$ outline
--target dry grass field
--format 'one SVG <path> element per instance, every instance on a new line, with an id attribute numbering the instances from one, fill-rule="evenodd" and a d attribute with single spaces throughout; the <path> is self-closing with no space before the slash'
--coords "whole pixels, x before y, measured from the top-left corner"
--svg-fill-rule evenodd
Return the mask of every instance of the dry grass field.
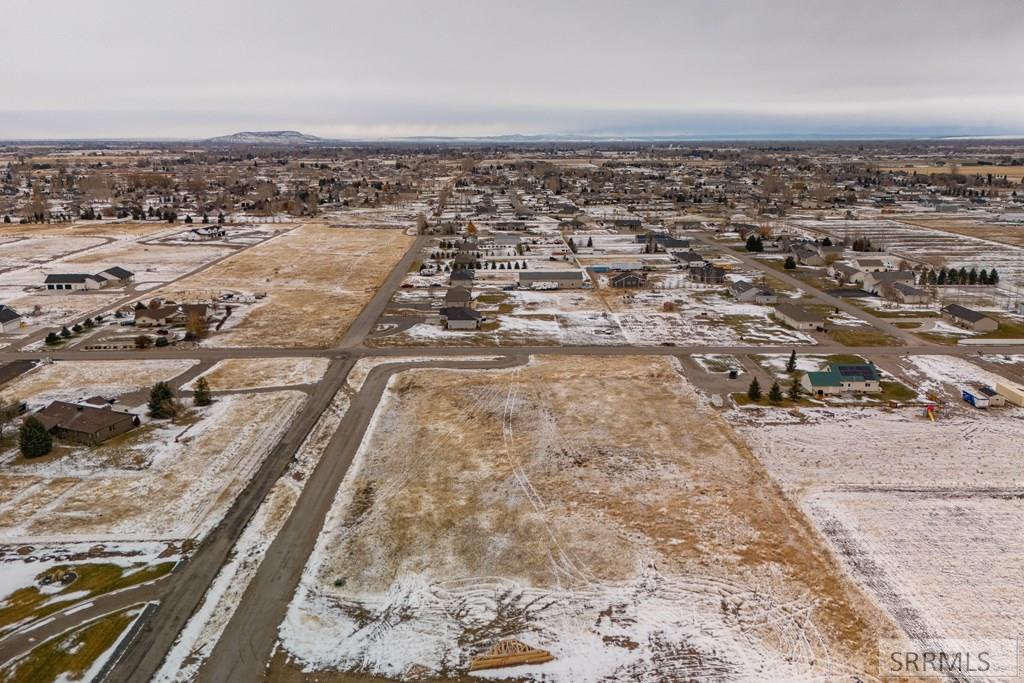
<path id="1" fill-rule="evenodd" d="M 163 222 L 89 222 L 85 223 L 31 224 L 26 225 L 14 224 L 0 226 L 0 236 L 56 237 L 109 237 L 117 239 L 132 239 L 147 236 L 166 231 L 181 230 L 182 224 L 173 225 Z"/>
<path id="2" fill-rule="evenodd" d="M 234 347 L 256 346 L 273 347 L 299 346 L 326 347 L 338 342 L 356 316 L 412 242 L 412 238 L 397 230 L 367 229 L 338 229 L 311 223 L 224 260 L 206 271 L 184 279 L 156 293 L 180 301 L 208 300 L 226 291 L 267 294 L 259 303 L 236 311 L 239 321 L 231 323 L 227 330 L 213 337 L 208 343 Z"/>
<path id="3" fill-rule="evenodd" d="M 803 514 L 791 504 L 731 428 L 703 402 L 667 359 L 628 357 L 596 361 L 580 357 L 540 358 L 523 368 L 499 371 L 414 370 L 395 376 L 339 495 L 282 630 L 282 640 L 294 666 L 321 676 L 334 672 L 397 678 L 417 666 L 436 676 L 461 676 L 471 657 L 509 636 L 552 651 L 555 662 L 516 670 L 515 675 L 548 680 L 688 680 L 692 678 L 833 680 L 876 669 L 875 638 L 892 636 L 893 627 L 844 576 Z"/>
<path id="4" fill-rule="evenodd" d="M 210 370 L 203 374 L 212 390 L 217 391 L 251 389 L 312 383 L 319 381 L 327 370 L 329 360 L 325 358 L 258 358 L 248 359 L 234 358 L 220 361 Z"/>

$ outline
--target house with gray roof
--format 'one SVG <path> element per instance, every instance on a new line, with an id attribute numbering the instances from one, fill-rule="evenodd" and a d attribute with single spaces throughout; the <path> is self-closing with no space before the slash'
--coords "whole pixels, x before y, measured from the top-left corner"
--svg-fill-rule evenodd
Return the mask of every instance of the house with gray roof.
<path id="1" fill-rule="evenodd" d="M 531 271 L 518 273 L 518 281 L 521 287 L 543 288 L 543 284 L 552 283 L 556 289 L 578 288 L 583 287 L 585 280 L 584 274 L 580 271 Z"/>
<path id="2" fill-rule="evenodd" d="M 792 328 L 799 330 L 816 330 L 824 327 L 825 319 L 823 315 L 815 311 L 809 310 L 801 306 L 791 303 L 785 302 L 777 305 L 774 312 L 775 318 Z"/>
<path id="3" fill-rule="evenodd" d="M 959 327 L 973 331 L 982 332 L 996 331 L 999 326 L 998 321 L 982 313 L 958 304 L 949 304 L 941 309 L 942 319 Z"/>
<path id="4" fill-rule="evenodd" d="M 9 333 L 17 329 L 20 325 L 23 317 L 12 308 L 4 304 L 0 304 L 0 333 Z"/>

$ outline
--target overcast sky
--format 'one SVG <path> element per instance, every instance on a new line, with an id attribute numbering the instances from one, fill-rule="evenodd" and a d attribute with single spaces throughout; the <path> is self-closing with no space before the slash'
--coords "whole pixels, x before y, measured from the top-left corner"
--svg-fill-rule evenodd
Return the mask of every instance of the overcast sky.
<path id="1" fill-rule="evenodd" d="M 295 129 L 320 136 L 369 138 L 420 135 L 563 134 L 737 136 L 1024 134 L 1024 0 L 807 0 L 803 1 L 563 0 L 287 0 L 0 0 L 0 138 L 135 137 L 203 137 L 245 130 Z"/>

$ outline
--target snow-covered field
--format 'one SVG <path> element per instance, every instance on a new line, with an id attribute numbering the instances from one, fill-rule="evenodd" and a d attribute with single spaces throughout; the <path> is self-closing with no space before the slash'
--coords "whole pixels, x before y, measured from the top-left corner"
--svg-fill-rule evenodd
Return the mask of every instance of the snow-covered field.
<path id="1" fill-rule="evenodd" d="M 740 303 L 712 291 L 694 292 L 646 291 L 611 300 L 613 310 L 627 340 L 631 344 L 650 345 L 666 342 L 685 344 L 723 346 L 743 344 L 755 345 L 802 344 L 815 344 L 813 338 L 801 332 L 783 327 L 771 318 L 772 307 Z M 666 302 L 675 306 L 675 311 L 668 312 L 664 310 Z"/>
<path id="2" fill-rule="evenodd" d="M 988 492 L 967 490 L 925 491 L 828 491 L 809 496 L 802 505 L 827 538 L 834 552 L 845 562 L 858 582 L 870 587 L 874 599 L 892 614 L 911 638 L 1015 638 L 1024 631 L 1024 596 L 1009 587 L 1019 585 L 1024 572 L 1024 536 L 1020 533 L 1024 512 L 1018 489 Z"/>
<path id="3" fill-rule="evenodd" d="M 183 373 L 199 362 L 192 360 L 135 360 L 131 361 L 60 361 L 40 364 L 4 386 L 0 394 L 0 402 L 25 401 L 31 410 L 39 409 L 56 400 L 74 401 L 98 395 L 108 399 L 149 388 L 156 382 L 169 380 Z M 143 401 L 137 400 L 135 406 Z"/>
<path id="4" fill-rule="evenodd" d="M 487 371 L 414 370 L 396 375 L 374 416 L 368 434 L 340 490 L 280 632 L 282 650 L 307 674 L 336 670 L 399 678 L 416 669 L 436 677 L 463 674 L 470 658 L 506 637 L 552 651 L 555 662 L 489 674 L 548 681 L 717 679 L 826 681 L 872 666 L 871 638 L 891 631 L 888 624 L 841 581 L 816 540 L 807 535 L 799 512 L 779 496 L 727 427 L 663 358 L 618 358 L 597 363 L 589 358 L 536 359 L 523 369 Z M 753 486 L 767 493 L 754 499 L 744 494 Z"/>
<path id="5" fill-rule="evenodd" d="M 1024 522 L 1021 492 L 1024 488 L 1019 442 L 1024 429 L 1024 411 L 1012 407 L 984 412 L 945 408 L 933 424 L 920 408 L 893 410 L 873 408 L 812 409 L 795 414 L 777 411 L 767 420 L 739 428 L 757 457 L 800 504 L 848 572 L 912 639 L 981 637 L 1016 638 L 1024 628 L 1024 598 L 1006 587 L 1017 585 L 1024 571 L 1024 549 L 1019 531 Z M 911 366 L 933 383 L 983 379 L 986 372 L 955 357 L 913 357 Z"/>
<path id="6" fill-rule="evenodd" d="M 915 378 L 922 391 L 926 393 L 933 391 L 939 394 L 945 393 L 956 398 L 960 398 L 960 389 L 976 385 L 987 385 L 993 387 L 1000 381 L 1005 381 L 1000 376 L 986 370 L 960 357 L 932 355 L 919 355 L 905 357 L 902 362 L 907 374 Z"/>
<path id="7" fill-rule="evenodd" d="M 302 392 L 284 391 L 261 394 L 224 396 L 207 408 L 195 408 L 197 420 L 186 426 L 154 421 L 94 448 L 61 444 L 62 451 L 38 460 L 25 460 L 12 449 L 0 458 L 0 542 L 38 542 L 42 540 L 125 540 L 201 538 L 218 520 L 267 455 L 306 399 Z"/>

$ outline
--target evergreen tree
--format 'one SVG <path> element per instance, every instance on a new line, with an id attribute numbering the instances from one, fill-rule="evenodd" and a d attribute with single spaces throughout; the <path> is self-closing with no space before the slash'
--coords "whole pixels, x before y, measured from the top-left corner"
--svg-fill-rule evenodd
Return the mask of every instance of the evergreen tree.
<path id="1" fill-rule="evenodd" d="M 972 267 L 968 274 L 968 284 L 974 285 L 978 283 L 978 273 L 976 269 Z"/>
<path id="2" fill-rule="evenodd" d="M 61 340 L 57 333 L 51 331 L 47 335 L 45 339 L 45 345 L 54 345 L 59 344 Z"/>
<path id="3" fill-rule="evenodd" d="M 588 237 L 587 246 L 588 248 L 592 248 L 593 246 L 593 241 L 592 237 Z"/>
<path id="4" fill-rule="evenodd" d="M 999 276 L 996 269 L 993 267 L 989 274 L 989 284 L 994 285 L 999 284 Z"/>
<path id="5" fill-rule="evenodd" d="M 29 458 L 39 457 L 48 454 L 52 449 L 52 437 L 41 422 L 36 417 L 30 416 L 24 421 L 19 429 L 19 448 L 24 457 Z"/>
<path id="6" fill-rule="evenodd" d="M 833 243 L 830 237 L 826 236 L 821 242 L 822 246 L 827 246 L 825 247 L 833 246 Z"/>
<path id="7" fill-rule="evenodd" d="M 753 402 L 760 401 L 762 395 L 760 386 L 756 376 L 751 382 L 748 388 L 747 394 L 749 399 Z"/>
<path id="8" fill-rule="evenodd" d="M 753 235 L 751 235 L 747 238 L 745 247 L 747 251 L 752 252 L 756 252 L 756 237 Z"/>
<path id="9" fill-rule="evenodd" d="M 196 383 L 193 394 L 193 401 L 196 406 L 207 406 L 211 404 L 212 400 L 208 383 L 205 377 L 200 377 Z"/>
<path id="10" fill-rule="evenodd" d="M 801 373 L 797 372 L 793 374 L 788 390 L 788 396 L 791 400 L 795 401 L 799 399 L 802 392 L 801 379 Z"/>
<path id="11" fill-rule="evenodd" d="M 986 285 L 990 283 L 988 281 L 989 277 L 987 270 L 983 268 L 978 274 L 978 284 Z"/>
<path id="12" fill-rule="evenodd" d="M 793 349 L 787 363 L 786 368 L 786 372 L 793 373 L 797 368 L 797 359 L 795 349 Z"/>
<path id="13" fill-rule="evenodd" d="M 782 401 L 783 395 L 780 387 L 777 381 L 775 381 L 770 389 L 769 396 L 769 400 L 773 403 L 778 403 Z"/>
<path id="14" fill-rule="evenodd" d="M 63 326 L 60 332 L 60 336 L 64 338 L 68 338 L 73 335 L 72 334 L 70 330 L 65 326 Z"/>
<path id="15" fill-rule="evenodd" d="M 171 417 L 171 411 L 167 410 L 169 404 L 175 400 L 175 395 L 169 385 L 165 382 L 161 381 L 153 385 L 147 405 L 150 416 L 157 418 L 164 418 Z"/>
<path id="16" fill-rule="evenodd" d="M 794 270 L 798 267 L 793 256 L 787 256 L 784 263 L 784 269 L 789 270 Z"/>

